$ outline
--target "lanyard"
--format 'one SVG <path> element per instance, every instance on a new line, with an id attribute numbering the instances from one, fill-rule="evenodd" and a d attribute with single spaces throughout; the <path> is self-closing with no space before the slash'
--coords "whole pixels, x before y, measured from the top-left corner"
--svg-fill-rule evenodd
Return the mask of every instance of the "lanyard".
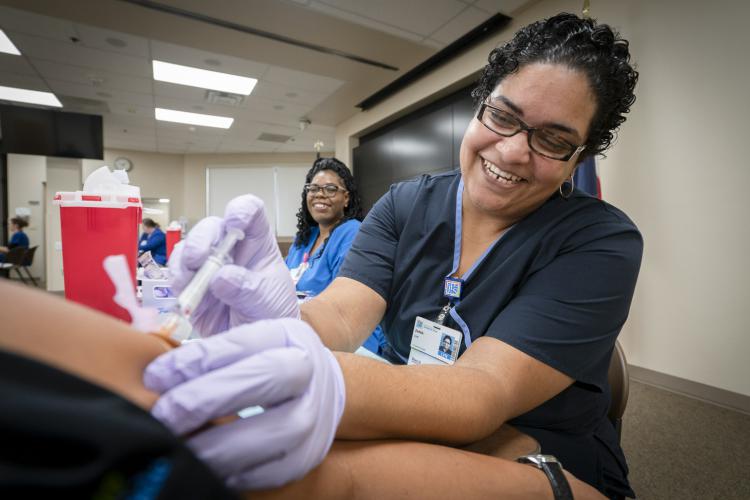
<path id="1" fill-rule="evenodd" d="M 462 201 L 464 185 L 462 177 L 457 188 L 455 215 L 455 226 L 453 259 L 452 270 L 443 278 L 443 295 L 448 299 L 448 303 L 441 310 L 437 317 L 436 322 L 442 325 L 449 314 L 464 332 L 464 336 L 467 347 L 471 344 L 468 327 L 464 321 L 456 314 L 455 308 L 460 302 L 466 282 L 470 279 L 477 268 L 507 232 L 510 228 L 504 231 L 498 237 L 482 254 L 462 276 L 456 276 L 460 264 L 462 232 Z"/>

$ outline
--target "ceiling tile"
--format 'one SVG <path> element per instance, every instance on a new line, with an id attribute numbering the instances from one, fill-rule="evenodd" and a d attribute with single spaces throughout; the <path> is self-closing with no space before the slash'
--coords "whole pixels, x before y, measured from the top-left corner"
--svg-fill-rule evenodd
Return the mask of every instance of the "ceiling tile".
<path id="1" fill-rule="evenodd" d="M 152 122 L 155 122 L 154 113 L 154 106 L 152 105 L 144 106 L 119 102 L 107 101 L 111 115 L 116 115 L 118 119 L 121 117 L 144 118 L 148 119 Z"/>
<path id="2" fill-rule="evenodd" d="M 284 68 L 277 66 L 271 66 L 264 74 L 262 80 L 269 82 L 280 83 L 286 85 L 302 87 L 314 92 L 330 94 L 337 90 L 344 82 L 337 79 L 305 72 Z"/>
<path id="3" fill-rule="evenodd" d="M 144 38 L 124 33 L 80 24 L 74 25 L 82 44 L 86 47 L 108 51 L 144 58 L 150 58 L 150 53 L 148 40 Z"/>
<path id="4" fill-rule="evenodd" d="M 329 6 L 320 2 L 313 2 L 310 7 L 315 10 L 328 15 L 366 27 L 375 30 L 404 39 L 416 42 L 421 42 L 424 37 L 422 34 L 410 31 L 404 29 L 353 13 Z"/>
<path id="5" fill-rule="evenodd" d="M 267 64 L 235 57 L 157 41 L 151 41 L 151 58 L 157 60 L 215 71 L 223 72 L 258 79 L 268 68 Z"/>
<path id="6" fill-rule="evenodd" d="M 51 90 L 44 80 L 38 77 L 27 75 L 21 75 L 4 73 L 0 72 L 0 85 L 5 86 L 30 90 L 49 92 Z"/>
<path id="7" fill-rule="evenodd" d="M 155 107 L 195 113 L 235 118 L 241 112 L 240 108 L 210 104 L 202 101 L 178 99 L 158 95 L 154 97 L 154 103 Z M 202 109 L 197 111 L 194 107 L 196 105 L 200 105 Z"/>
<path id="8" fill-rule="evenodd" d="M 495 14 L 499 12 L 505 14 L 511 14 L 523 5 L 531 3 L 534 0 L 477 0 L 473 5 L 478 8 L 482 9 L 492 14 Z"/>
<path id="9" fill-rule="evenodd" d="M 15 32 L 38 35 L 47 38 L 56 40 L 69 42 L 71 37 L 77 36 L 73 23 L 71 22 L 7 7 L 0 7 L 0 28 L 2 28 L 15 44 L 15 38 L 8 32 Z"/>
<path id="10" fill-rule="evenodd" d="M 85 85 L 56 80 L 48 79 L 46 80 L 53 92 L 72 96 L 130 104 L 141 106 L 153 106 L 153 97 L 148 94 L 129 92 L 118 90 L 109 90 L 108 92 L 112 97 L 105 98 L 97 94 L 100 90 L 90 85 Z"/>
<path id="11" fill-rule="evenodd" d="M 70 65 L 82 65 L 88 68 L 97 69 L 130 76 L 152 78 L 152 73 L 149 61 L 145 58 L 141 58 L 105 50 L 93 49 L 69 42 L 63 42 L 22 34 L 18 34 L 16 38 L 18 48 L 25 56 Z"/>
<path id="12" fill-rule="evenodd" d="M 22 75 L 29 75 L 38 76 L 38 74 L 34 68 L 30 65 L 25 57 L 2 53 L 0 56 L 0 73 L 10 73 Z"/>
<path id="13" fill-rule="evenodd" d="M 77 65 L 62 64 L 52 61 L 34 58 L 30 61 L 42 77 L 97 87 L 97 90 L 105 92 L 109 89 L 113 89 L 152 94 L 152 80 L 148 78 L 140 78 L 89 67 Z"/>
<path id="14" fill-rule="evenodd" d="M 449 21 L 449 22 L 436 31 L 430 34 L 430 38 L 446 44 L 449 44 L 466 34 L 491 17 L 487 12 L 472 7 L 468 7 L 457 16 Z"/>
<path id="15" fill-rule="evenodd" d="M 327 92 L 314 92 L 304 88 L 286 85 L 276 82 L 261 80 L 257 84 L 250 97 L 258 97 L 272 100 L 292 103 L 305 106 L 314 107 L 326 99 L 331 94 Z"/>
<path id="16" fill-rule="evenodd" d="M 400 0 L 380 0 L 376 2 L 368 0 L 318 0 L 313 2 L 313 6 L 324 5 L 338 9 L 340 12 L 360 16 L 364 20 L 359 23 L 368 26 L 367 21 L 375 21 L 425 37 L 439 28 L 466 8 L 466 4 L 457 0 L 411 0 L 407 2 Z"/>

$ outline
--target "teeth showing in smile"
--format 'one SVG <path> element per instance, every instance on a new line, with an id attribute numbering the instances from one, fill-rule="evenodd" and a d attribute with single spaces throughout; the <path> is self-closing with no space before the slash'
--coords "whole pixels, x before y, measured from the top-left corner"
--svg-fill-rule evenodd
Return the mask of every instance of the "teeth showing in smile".
<path id="1" fill-rule="evenodd" d="M 524 181 L 524 179 L 520 177 L 511 174 L 502 170 L 495 165 L 483 159 L 483 164 L 484 168 L 498 180 L 502 180 L 510 183 L 518 183 Z"/>
<path id="2" fill-rule="evenodd" d="M 317 203 L 313 205 L 314 208 L 319 209 L 325 209 L 329 206 L 323 204 Z"/>

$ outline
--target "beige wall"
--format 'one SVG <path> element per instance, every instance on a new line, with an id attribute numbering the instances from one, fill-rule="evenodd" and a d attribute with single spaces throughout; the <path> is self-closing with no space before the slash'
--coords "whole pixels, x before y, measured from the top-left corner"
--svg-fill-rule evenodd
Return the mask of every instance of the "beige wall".
<path id="1" fill-rule="evenodd" d="M 631 42 L 632 51 L 641 73 L 636 104 L 608 158 L 600 162 L 604 197 L 632 216 L 644 235 L 646 251 L 630 318 L 620 337 L 631 364 L 750 396 L 750 318 L 745 311 L 750 301 L 747 257 L 750 253 L 750 205 L 746 191 L 750 183 L 746 138 L 750 73 L 746 51 L 750 44 L 750 31 L 743 25 L 750 16 L 750 3 L 727 0 L 704 2 L 630 0 L 592 2 L 592 15 L 620 29 Z M 453 61 L 373 109 L 361 113 L 336 127 L 336 156 L 348 163 L 357 137 L 406 110 L 420 105 L 467 79 L 482 67 L 491 48 L 527 23 L 562 11 L 580 12 L 582 1 L 543 0 L 516 14 L 511 28 Z"/>
<path id="2" fill-rule="evenodd" d="M 131 184 L 140 186 L 142 198 L 170 198 L 170 209 L 172 218 L 175 219 L 184 213 L 183 174 L 184 155 L 155 153 L 109 149 L 104 150 L 104 160 L 84 160 L 84 179 L 90 172 L 103 165 L 112 166 L 116 157 L 125 157 L 131 160 L 133 167 L 128 174 Z"/>

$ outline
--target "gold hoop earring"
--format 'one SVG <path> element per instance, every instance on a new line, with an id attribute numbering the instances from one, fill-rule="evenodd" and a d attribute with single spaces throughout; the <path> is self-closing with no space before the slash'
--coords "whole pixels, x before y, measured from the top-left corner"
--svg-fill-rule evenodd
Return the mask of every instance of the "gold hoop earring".
<path id="1" fill-rule="evenodd" d="M 571 175 L 568 181 L 567 181 L 560 185 L 559 190 L 560 196 L 564 199 L 568 199 L 572 194 L 575 188 L 574 179 L 573 175 Z M 568 184 L 570 185 L 570 189 L 566 192 L 563 191 L 563 185 L 566 185 L 564 184 Z"/>

